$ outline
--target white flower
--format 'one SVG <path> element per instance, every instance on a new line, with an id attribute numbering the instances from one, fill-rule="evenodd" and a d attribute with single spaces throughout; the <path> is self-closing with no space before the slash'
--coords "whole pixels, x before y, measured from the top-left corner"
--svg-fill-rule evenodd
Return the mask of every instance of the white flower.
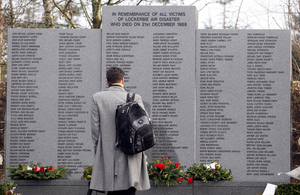
<path id="1" fill-rule="evenodd" d="M 32 169 L 32 168 L 28 166 L 27 169 L 27 170 L 31 171 Z"/>
<path id="2" fill-rule="evenodd" d="M 213 163 L 209 164 L 205 164 L 205 165 L 208 170 L 213 169 L 215 169 L 215 164 Z"/>
<path id="3" fill-rule="evenodd" d="M 210 165 L 211 169 L 215 169 L 215 163 L 211 163 Z"/>

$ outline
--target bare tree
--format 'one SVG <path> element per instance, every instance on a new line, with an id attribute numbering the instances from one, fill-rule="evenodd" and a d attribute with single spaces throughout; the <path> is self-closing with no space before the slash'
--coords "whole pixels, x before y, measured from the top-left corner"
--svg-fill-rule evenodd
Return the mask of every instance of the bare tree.
<path id="1" fill-rule="evenodd" d="M 300 35 L 299 37 L 300 29 L 300 1 L 298 1 L 288 0 L 287 5 L 286 3 L 287 8 L 286 21 L 286 25 L 288 29 L 291 29 L 292 33 L 292 64 L 293 76 L 293 80 L 300 80 Z"/>
<path id="2" fill-rule="evenodd" d="M 6 56 L 6 51 L 5 42 L 3 38 L 5 37 L 4 28 L 4 23 L 3 10 L 4 9 L 0 9 L 0 37 L 3 37 L 0 40 L 0 52 L 1 56 L 0 61 L 0 82 L 5 80 L 6 70 L 6 64 L 7 64 L 4 56 Z M 1 8 L 2 8 L 2 0 L 0 0 L 0 4 Z M 1 98 L 1 93 L 0 96 Z"/>
<path id="3" fill-rule="evenodd" d="M 233 1 L 235 0 L 220 0 L 219 2 L 223 7 L 223 29 L 224 29 L 228 28 L 226 24 L 226 17 L 227 19 L 226 14 L 226 8 L 227 4 L 229 4 Z"/>
<path id="4" fill-rule="evenodd" d="M 79 0 L 80 4 L 81 14 L 82 12 L 85 18 L 88 23 L 89 27 L 93 29 L 97 29 L 101 28 L 102 24 L 102 7 L 105 6 L 112 6 L 122 4 L 127 4 L 137 6 L 141 5 L 142 3 L 146 4 L 150 4 L 155 0 L 133 0 L 129 1 L 125 0 L 105 0 L 107 1 L 99 0 L 91 0 L 91 2 L 84 2 L 84 0 Z M 66 21 L 70 24 L 72 28 L 79 28 L 79 26 L 74 20 L 68 7 L 73 2 L 72 0 L 62 1 L 58 2 L 58 0 L 53 0 L 54 5 L 66 19 Z M 165 5 L 171 1 L 168 0 L 156 0 L 164 5 Z M 180 2 L 183 3 L 183 0 Z M 91 10 L 90 12 L 89 14 L 89 10 Z"/>

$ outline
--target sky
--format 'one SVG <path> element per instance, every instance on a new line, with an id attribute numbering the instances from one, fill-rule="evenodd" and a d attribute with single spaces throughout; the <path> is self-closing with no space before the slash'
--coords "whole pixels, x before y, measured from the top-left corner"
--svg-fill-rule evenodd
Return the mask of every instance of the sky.
<path id="1" fill-rule="evenodd" d="M 285 20 L 284 13 L 287 8 L 284 4 L 285 0 L 234 0 L 226 5 L 226 25 L 230 25 L 234 28 L 238 17 L 238 25 L 239 29 L 285 29 Z M 184 0 L 184 5 L 192 5 L 197 7 L 198 13 L 198 29 L 202 29 L 207 26 L 211 26 L 215 29 L 223 29 L 223 17 L 224 9 L 222 5 L 216 0 Z"/>

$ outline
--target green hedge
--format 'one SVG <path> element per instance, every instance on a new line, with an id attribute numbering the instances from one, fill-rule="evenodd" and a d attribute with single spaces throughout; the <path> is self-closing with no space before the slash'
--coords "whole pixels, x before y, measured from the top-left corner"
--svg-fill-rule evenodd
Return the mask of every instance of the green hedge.
<path id="1" fill-rule="evenodd" d="M 282 184 L 277 184 L 276 195 L 299 195 L 300 193 L 300 184 L 296 183 L 284 183 Z"/>

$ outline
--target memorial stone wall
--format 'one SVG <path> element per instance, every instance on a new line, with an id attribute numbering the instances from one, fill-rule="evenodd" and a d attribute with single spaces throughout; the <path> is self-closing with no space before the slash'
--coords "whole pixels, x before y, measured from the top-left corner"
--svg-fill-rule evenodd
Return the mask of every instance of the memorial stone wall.
<path id="1" fill-rule="evenodd" d="M 100 79 L 101 30 L 78 30 L 74 31 L 64 30 L 42 30 L 20 29 L 9 29 L 9 55 L 7 99 L 6 166 L 16 166 L 20 163 L 25 165 L 31 162 L 40 163 L 45 166 L 63 166 L 69 168 L 70 173 L 73 177 L 82 175 L 83 166 L 90 165 L 93 163 L 92 147 L 90 144 L 90 121 L 89 112 L 91 95 L 100 89 Z"/>
<path id="2" fill-rule="evenodd" d="M 240 180 L 251 181 L 274 181 L 278 180 L 277 171 L 289 169 L 290 149 L 290 60 L 290 31 L 276 30 L 221 30 L 217 31 L 197 30 L 197 66 L 197 162 L 208 163 L 214 160 L 220 161 L 224 167 L 232 167 L 233 174 L 238 174 Z"/>
<path id="3" fill-rule="evenodd" d="M 194 142 L 195 133 L 194 128 L 195 104 L 194 100 L 195 66 L 195 42 L 196 16 L 196 11 L 195 7 L 152 7 L 150 10 L 149 7 L 122 7 L 122 9 L 114 7 L 105 7 L 103 10 L 103 46 L 102 61 L 103 66 L 102 71 L 103 78 L 105 78 L 105 69 L 114 66 L 118 66 L 125 70 L 126 75 L 125 80 L 125 87 L 128 91 L 140 94 L 148 111 L 151 115 L 157 138 L 157 146 L 147 153 L 149 159 L 154 160 L 160 158 L 164 155 L 169 156 L 172 160 L 181 162 L 185 166 L 190 166 L 195 153 Z M 104 84 L 101 88 L 105 88 Z"/>
<path id="4" fill-rule="evenodd" d="M 189 6 L 177 7 L 171 6 L 157 7 L 108 6 L 103 8 L 103 30 L 51 30 L 9 29 L 9 56 L 7 98 L 6 166 L 15 166 L 19 163 L 27 164 L 31 161 L 70 168 L 71 173 L 70 178 L 80 179 L 84 166 L 93 164 L 93 147 L 91 141 L 89 117 L 90 101 L 92 94 L 100 90 L 105 90 L 105 70 L 113 66 L 121 67 L 125 72 L 125 87 L 128 91 L 140 94 L 147 110 L 152 119 L 157 139 L 157 145 L 146 152 L 149 161 L 166 156 L 171 157 L 173 162 L 180 162 L 185 169 L 195 163 L 208 163 L 219 160 L 223 167 L 232 170 L 234 181 L 288 181 L 288 177 L 276 176 L 277 172 L 286 172 L 290 170 L 290 30 L 197 30 L 197 12 L 195 7 Z"/>

